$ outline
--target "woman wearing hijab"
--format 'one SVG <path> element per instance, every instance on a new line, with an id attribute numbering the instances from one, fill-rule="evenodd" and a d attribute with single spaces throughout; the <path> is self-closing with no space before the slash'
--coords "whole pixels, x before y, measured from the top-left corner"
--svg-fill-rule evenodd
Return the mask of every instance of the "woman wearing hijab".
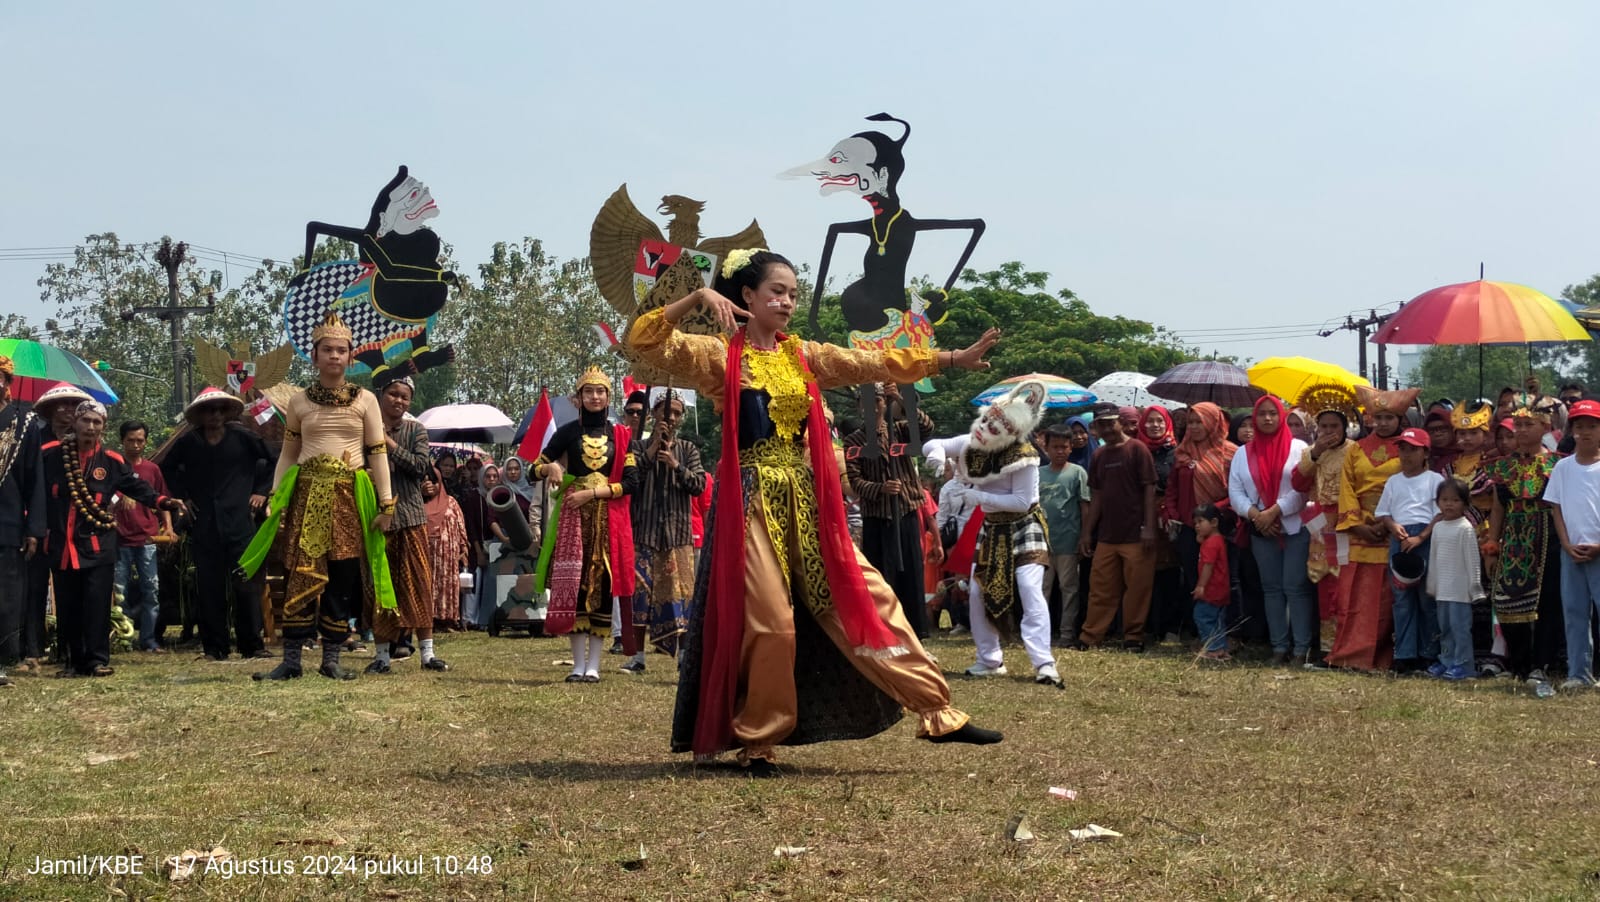
<path id="1" fill-rule="evenodd" d="M 1252 415 L 1252 437 L 1243 455 L 1236 455 L 1230 470 L 1229 493 L 1232 508 L 1250 523 L 1251 547 L 1261 578 L 1269 634 L 1275 664 L 1288 664 L 1292 657 L 1306 659 L 1314 637 L 1315 617 L 1308 575 L 1309 533 L 1303 526 L 1300 515 L 1306 496 L 1292 487 L 1292 476 L 1306 449 L 1305 443 L 1291 434 L 1285 422 L 1287 412 L 1279 399 L 1267 395 L 1256 402 Z"/>
<path id="2" fill-rule="evenodd" d="M 477 490 L 465 496 L 463 510 L 468 520 L 469 534 L 474 519 L 478 522 L 477 561 L 478 568 L 475 586 L 475 603 L 472 621 L 476 628 L 485 629 L 491 624 L 498 601 L 495 597 L 496 583 L 494 561 L 505 536 L 488 503 L 489 491 L 502 484 L 503 478 L 501 467 L 489 462 L 478 473 Z"/>
<path id="3" fill-rule="evenodd" d="M 512 491 L 523 514 L 527 514 L 534 497 L 534 488 L 527 478 L 527 464 L 519 457 L 514 455 L 507 458 L 503 465 L 501 477 L 502 483 Z"/>
<path id="4" fill-rule="evenodd" d="M 1068 419 L 1068 424 L 1071 434 L 1071 449 L 1068 460 L 1087 470 L 1099 441 L 1093 437 L 1089 425 L 1091 419 L 1088 413 Z"/>
<path id="5" fill-rule="evenodd" d="M 1183 610 L 1188 594 L 1182 588 L 1182 573 L 1172 533 L 1165 529 L 1157 531 L 1155 561 L 1156 571 L 1152 589 L 1152 597 L 1145 633 L 1159 643 L 1168 635 L 1181 633 L 1186 618 Z M 1175 460 L 1176 439 L 1172 417 L 1165 408 L 1153 405 L 1144 410 L 1140 416 L 1138 437 L 1151 453 L 1157 474 L 1157 505 L 1163 506 Z"/>
<path id="6" fill-rule="evenodd" d="M 469 546 L 464 515 L 458 503 L 444 488 L 444 476 L 436 467 L 431 476 L 423 480 L 422 485 L 431 571 L 434 575 L 431 605 L 433 618 L 438 629 L 458 629 L 461 622 L 461 587 L 457 574 L 470 568 Z"/>
<path id="7" fill-rule="evenodd" d="M 1210 505 L 1225 506 L 1228 502 L 1228 474 L 1238 446 L 1228 439 L 1229 421 L 1221 408 L 1211 402 L 1200 402 L 1189 408 L 1183 442 L 1175 447 L 1171 471 L 1167 478 L 1163 507 L 1163 519 L 1179 523 L 1176 545 L 1182 576 L 1182 588 L 1191 592 L 1198 578 L 1198 559 L 1199 543 L 1192 525 L 1194 511 L 1199 507 Z M 1230 573 L 1237 570 L 1236 562 L 1230 560 Z"/>

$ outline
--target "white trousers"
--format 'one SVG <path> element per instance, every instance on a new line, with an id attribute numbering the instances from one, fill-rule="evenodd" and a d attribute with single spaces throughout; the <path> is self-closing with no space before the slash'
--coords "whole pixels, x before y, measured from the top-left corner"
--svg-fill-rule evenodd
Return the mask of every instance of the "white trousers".
<path id="1" fill-rule="evenodd" d="M 1034 669 L 1055 662 L 1051 648 L 1050 621 L 1043 590 L 1045 567 L 1040 564 L 1028 564 L 1016 568 L 1017 589 L 1023 613 L 1020 628 L 1022 642 Z M 969 608 L 972 636 L 976 646 L 978 663 L 989 668 L 997 668 L 1003 664 L 1000 634 L 990 621 L 983 603 L 981 587 L 973 572 L 969 579 Z"/>

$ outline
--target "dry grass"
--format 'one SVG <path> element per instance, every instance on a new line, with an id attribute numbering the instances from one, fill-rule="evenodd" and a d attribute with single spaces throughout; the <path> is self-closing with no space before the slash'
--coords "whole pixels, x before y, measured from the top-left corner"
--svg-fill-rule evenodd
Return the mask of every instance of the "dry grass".
<path id="1" fill-rule="evenodd" d="M 1600 890 L 1595 811 L 1600 810 L 1600 693 L 1541 701 L 1505 681 L 1448 686 L 1428 681 L 1280 671 L 1252 665 L 1202 667 L 1174 648 L 1146 655 L 1063 653 L 1064 692 L 1013 679 L 953 680 L 957 703 L 1008 738 L 987 749 L 916 743 L 908 722 L 873 740 L 783 750 L 790 776 L 757 782 L 725 769 L 697 769 L 665 750 L 675 677 L 657 656 L 642 679 L 611 671 L 598 686 L 562 684 L 565 642 L 472 637 L 442 640 L 452 673 L 424 674 L 408 661 L 391 677 L 337 685 L 313 676 L 283 686 L 250 683 L 247 665 L 123 655 L 111 680 L 23 679 L 0 695 L 1 898 L 903 899 L 1204 898 L 1594 898 Z M 219 844 L 240 858 L 295 862 L 305 855 L 336 855 L 356 862 L 422 854 L 423 876 L 205 878 L 169 885 L 156 860 Z M 146 855 L 145 877 L 25 877 L 35 858 L 129 851 Z M 431 856 L 491 856 L 492 874 L 435 874 Z M 1094 822 L 1126 834 L 1110 843 L 1072 843 L 1066 831 Z M 941 639 L 932 646 L 952 671 L 970 663 L 970 645 Z M 1025 812 L 1038 839 L 1024 845 L 1001 838 L 1007 819 Z M 1076 802 L 1051 799 L 1049 786 L 1077 789 Z M 797 858 L 773 858 L 779 844 L 809 848 Z M 629 870 L 643 845 L 648 863 Z"/>

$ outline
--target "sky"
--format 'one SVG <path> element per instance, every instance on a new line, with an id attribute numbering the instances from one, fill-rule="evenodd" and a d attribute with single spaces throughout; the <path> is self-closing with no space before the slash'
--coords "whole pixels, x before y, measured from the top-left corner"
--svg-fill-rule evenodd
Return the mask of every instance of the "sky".
<path id="1" fill-rule="evenodd" d="M 1584 2 L 1233 2 L 739 3 L 0 3 L 0 81 L 8 86 L 0 161 L 12 175 L 0 224 L 0 313 L 50 316 L 35 284 L 46 263 L 14 249 L 69 247 L 107 230 L 130 242 L 173 238 L 228 255 L 230 284 L 262 257 L 286 259 L 302 250 L 307 220 L 358 225 L 400 162 L 429 185 L 442 213 L 430 223 L 472 273 L 496 242 L 539 237 L 556 256 L 583 256 L 598 207 L 622 183 L 647 214 L 669 192 L 706 200 L 705 234 L 732 234 L 756 216 L 775 250 L 815 267 L 829 223 L 864 219 L 866 205 L 775 174 L 824 155 L 839 138 L 878 126 L 862 118 L 884 110 L 911 123 L 902 201 L 919 218 L 984 218 L 988 227 L 970 264 L 981 271 L 1018 260 L 1105 314 L 1139 318 L 1171 329 L 1202 350 L 1252 359 L 1294 353 L 1355 367 L 1355 333 L 1314 334 L 1439 285 L 1486 277 L 1530 285 L 1551 295 L 1600 271 L 1596 227 L 1599 70 L 1592 62 L 1600 5 Z M 965 236 L 920 235 L 909 271 L 942 278 L 955 263 Z M 835 274 L 858 273 L 863 241 L 837 251 Z"/>

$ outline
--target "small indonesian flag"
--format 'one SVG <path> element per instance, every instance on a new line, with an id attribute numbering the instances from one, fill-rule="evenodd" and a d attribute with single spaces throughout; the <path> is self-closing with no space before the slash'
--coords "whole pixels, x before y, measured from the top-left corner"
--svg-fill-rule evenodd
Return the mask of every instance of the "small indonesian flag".
<path id="1" fill-rule="evenodd" d="M 547 390 L 542 388 L 540 396 L 536 405 L 533 418 L 517 452 L 519 457 L 526 461 L 531 462 L 537 459 L 555 432 L 554 417 Z"/>
<path id="2" fill-rule="evenodd" d="M 608 351 L 619 343 L 613 332 L 609 325 L 603 323 L 595 323 L 592 327 L 598 339 L 598 350 L 603 353 Z"/>
<path id="3" fill-rule="evenodd" d="M 262 396 L 246 408 L 246 413 L 252 417 L 257 424 L 264 424 L 274 416 L 274 406 L 268 397 Z"/>

